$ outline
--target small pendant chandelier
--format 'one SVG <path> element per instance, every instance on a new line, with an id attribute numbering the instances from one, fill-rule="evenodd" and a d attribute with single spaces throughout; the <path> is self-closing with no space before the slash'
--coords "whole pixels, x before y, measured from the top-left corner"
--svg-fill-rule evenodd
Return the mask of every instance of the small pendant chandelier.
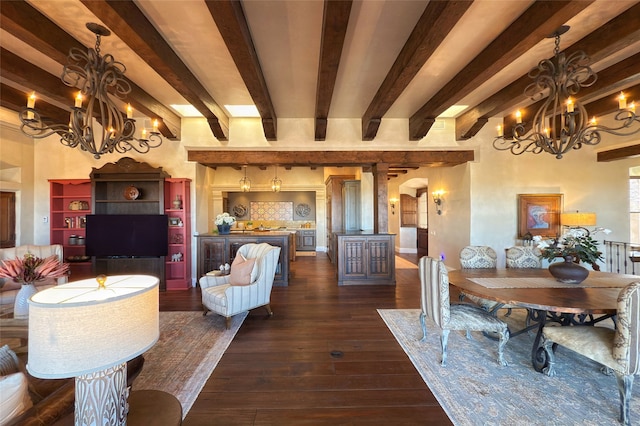
<path id="1" fill-rule="evenodd" d="M 581 88 L 591 86 L 597 81 L 597 76 L 590 67 L 590 58 L 581 50 L 567 56 L 560 52 L 560 36 L 569 30 L 569 26 L 563 26 L 550 36 L 555 38 L 554 58 L 542 60 L 528 75 L 535 80 L 525 89 L 524 94 L 535 102 L 545 99 L 533 118 L 531 132 L 527 130 L 520 111 L 516 112 L 516 124 L 513 129 L 513 139 L 505 139 L 502 127 L 498 126 L 498 134 L 493 143 L 494 149 L 511 151 L 516 156 L 528 151 L 537 154 L 544 152 L 555 155 L 558 160 L 571 149 L 579 149 L 584 145 L 597 145 L 601 140 L 601 132 L 619 136 L 632 135 L 640 131 L 640 120 L 635 111 L 635 103 L 628 104 L 623 93 L 618 99 L 619 110 L 614 117 L 618 127 L 599 126 L 594 117 L 590 119 L 585 108 L 576 97 Z"/>
<path id="2" fill-rule="evenodd" d="M 275 166 L 275 173 L 274 177 L 271 181 L 271 187 L 273 192 L 279 192 L 281 188 L 282 181 L 277 177 L 277 166 Z"/>
<path id="3" fill-rule="evenodd" d="M 243 166 L 244 168 L 244 177 L 239 181 L 242 192 L 250 192 L 251 187 L 251 183 L 249 179 L 247 177 L 247 166 Z"/>
<path id="4" fill-rule="evenodd" d="M 35 109 L 36 96 L 34 92 L 27 99 L 27 107 L 19 113 L 22 132 L 33 138 L 45 138 L 56 133 L 61 137 L 60 143 L 73 149 L 77 147 L 92 154 L 97 160 L 104 154 L 116 152 L 123 153 L 132 150 L 145 154 L 151 149 L 161 145 L 163 139 L 158 131 L 158 120 L 153 120 L 153 130 L 149 132 L 143 128 L 139 137 L 135 137 L 136 128 L 131 106 L 127 103 L 126 112 L 121 112 L 111 97 L 110 93 L 121 99 L 131 92 L 130 84 L 124 77 L 126 69 L 125 65 L 117 61 L 110 54 L 100 55 L 100 42 L 102 36 L 108 36 L 112 33 L 106 28 L 96 23 L 86 23 L 87 28 L 96 35 L 95 48 L 89 48 L 86 52 L 76 48 L 71 48 L 61 78 L 62 82 L 67 86 L 80 88 L 71 111 L 69 124 L 45 124 L 42 117 Z"/>

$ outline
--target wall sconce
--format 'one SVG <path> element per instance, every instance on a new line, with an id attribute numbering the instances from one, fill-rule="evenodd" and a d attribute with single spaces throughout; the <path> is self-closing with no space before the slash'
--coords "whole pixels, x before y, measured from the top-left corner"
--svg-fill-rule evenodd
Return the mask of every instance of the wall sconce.
<path id="1" fill-rule="evenodd" d="M 393 216 L 395 213 L 395 208 L 398 201 L 398 199 L 396 198 L 390 198 L 389 203 L 390 201 L 391 212 Z"/>
<path id="2" fill-rule="evenodd" d="M 442 211 L 442 208 L 441 208 L 443 200 L 442 196 L 444 195 L 445 191 L 443 190 L 437 190 L 432 193 L 434 203 L 436 204 L 436 210 L 438 215 L 441 215 Z"/>

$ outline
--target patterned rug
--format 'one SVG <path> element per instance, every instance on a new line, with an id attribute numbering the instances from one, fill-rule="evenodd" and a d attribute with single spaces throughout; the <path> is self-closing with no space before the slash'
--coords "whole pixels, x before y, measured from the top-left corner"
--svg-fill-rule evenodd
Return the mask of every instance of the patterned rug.
<path id="1" fill-rule="evenodd" d="M 202 388 L 236 334 L 247 314 L 233 316 L 230 329 L 226 331 L 225 318 L 211 313 L 204 317 L 201 311 L 196 312 L 160 312 L 160 337 L 158 342 L 144 354 L 145 362 L 142 371 L 133 384 L 134 390 L 152 389 L 165 391 L 175 396 L 182 403 L 184 419 Z"/>
<path id="2" fill-rule="evenodd" d="M 548 377 L 533 370 L 530 359 L 533 337 L 525 333 L 510 340 L 505 349 L 505 358 L 510 366 L 504 367 L 497 365 L 497 342 L 486 338 L 480 333 L 472 333 L 473 339 L 468 341 L 462 332 L 451 332 L 449 337 L 447 367 L 440 366 L 441 355 L 439 332 L 434 324 L 427 319 L 427 342 L 420 342 L 422 333 L 419 321 L 419 310 L 387 310 L 379 309 L 379 313 L 451 420 L 455 425 L 513 425 L 517 424 L 538 425 L 618 425 L 619 409 L 619 399 L 615 377 L 600 373 L 598 364 L 560 347 L 556 353 L 556 377 Z M 640 424 L 640 386 L 636 380 L 631 403 L 631 424 Z M 516 331 L 523 320 L 522 310 L 513 310 L 512 319 L 504 318 Z"/>

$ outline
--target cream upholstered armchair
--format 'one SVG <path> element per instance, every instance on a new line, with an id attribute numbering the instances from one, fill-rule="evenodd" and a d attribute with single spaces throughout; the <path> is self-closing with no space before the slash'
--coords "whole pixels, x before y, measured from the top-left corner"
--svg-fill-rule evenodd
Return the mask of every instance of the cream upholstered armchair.
<path id="1" fill-rule="evenodd" d="M 507 268 L 512 268 L 533 269 L 542 267 L 542 260 L 541 251 L 537 247 L 525 246 L 514 246 L 506 249 L 505 253 L 506 255 L 506 264 Z"/>
<path id="2" fill-rule="evenodd" d="M 549 364 L 542 371 L 549 376 L 555 376 L 555 362 L 554 349 L 556 345 L 560 345 L 599 363 L 609 369 L 613 370 L 617 378 L 620 401 L 620 421 L 625 425 L 630 425 L 630 402 L 634 377 L 640 370 L 640 282 L 634 282 L 623 288 L 619 294 L 617 302 L 617 321 L 615 330 L 606 327 L 584 326 L 545 326 L 543 330 L 544 348 Z"/>
<path id="3" fill-rule="evenodd" d="M 210 311 L 226 317 L 226 328 L 229 329 L 231 317 L 239 313 L 263 306 L 265 307 L 269 315 L 272 315 L 270 305 L 270 296 L 281 248 L 264 243 L 259 244 L 245 244 L 238 249 L 235 260 L 231 267 L 231 274 L 222 276 L 206 275 L 200 278 L 199 282 L 202 292 L 202 302 L 205 315 Z M 246 282 L 234 282 L 237 271 L 243 267 L 238 261 L 245 260 L 252 263 L 249 276 L 248 272 Z"/>
<path id="4" fill-rule="evenodd" d="M 489 333 L 493 332 L 499 334 L 498 363 L 503 366 L 507 365 L 503 355 L 504 348 L 509 338 L 507 324 L 480 307 L 470 304 L 450 304 L 448 272 L 443 262 L 425 256 L 419 260 L 419 271 L 421 286 L 421 306 L 420 321 L 423 332 L 422 340 L 426 340 L 426 317 L 430 318 L 441 330 L 442 366 L 446 366 L 448 334 L 452 330 L 465 330 L 468 338 L 470 338 L 470 331 L 483 331 Z"/>

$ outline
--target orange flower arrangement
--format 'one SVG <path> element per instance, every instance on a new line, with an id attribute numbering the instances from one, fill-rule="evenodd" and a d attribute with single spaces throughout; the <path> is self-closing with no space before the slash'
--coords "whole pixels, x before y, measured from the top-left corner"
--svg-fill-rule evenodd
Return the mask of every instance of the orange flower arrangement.
<path id="1" fill-rule="evenodd" d="M 67 274 L 69 269 L 69 265 L 59 261 L 56 254 L 43 259 L 35 256 L 27 252 L 22 260 L 18 258 L 14 259 L 1 261 L 0 266 L 0 278 L 7 278 L 11 279 L 15 282 L 22 283 L 33 283 L 37 281 L 41 281 L 47 278 L 58 278 Z"/>

